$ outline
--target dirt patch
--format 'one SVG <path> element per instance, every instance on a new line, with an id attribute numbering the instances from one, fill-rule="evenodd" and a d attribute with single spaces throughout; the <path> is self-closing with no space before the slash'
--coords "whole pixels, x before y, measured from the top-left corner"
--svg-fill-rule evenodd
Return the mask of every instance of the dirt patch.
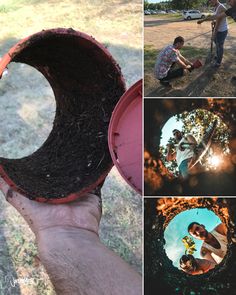
<path id="1" fill-rule="evenodd" d="M 31 155 L 20 159 L 7 159 L 1 158 L 0 162 L 8 176 L 25 195 L 31 198 L 42 197 L 48 199 L 61 198 L 80 191 L 98 181 L 99 177 L 108 173 L 112 164 L 107 142 L 107 134 L 110 117 L 115 106 L 125 89 L 119 68 L 109 56 L 91 40 L 87 40 L 72 30 L 47 31 L 36 35 L 21 45 L 19 51 L 15 53 L 12 61 L 28 64 L 40 71 L 49 82 L 53 89 L 56 101 L 56 113 L 53 128 L 48 138 L 41 147 Z"/>
<path id="2" fill-rule="evenodd" d="M 201 68 L 192 72 L 188 75 L 180 79 L 175 80 L 171 83 L 173 87 L 169 88 L 161 86 L 158 80 L 156 80 L 153 73 L 154 67 L 145 70 L 145 96 L 156 97 L 165 97 L 178 96 L 183 97 L 187 96 L 198 97 L 232 97 L 236 96 L 236 82 L 231 78 L 235 76 L 236 64 L 235 53 L 236 43 L 236 24 L 229 20 L 229 32 L 225 44 L 225 50 L 223 62 L 221 67 L 217 69 L 212 68 L 211 65 L 205 65 Z M 204 64 L 206 57 L 210 50 L 210 45 L 211 31 L 209 22 L 197 25 L 196 21 L 186 21 L 169 19 L 165 19 L 150 17 L 145 17 L 145 30 L 144 37 L 146 46 L 151 46 L 156 52 L 155 58 L 153 55 L 152 60 L 153 64 L 155 64 L 156 54 L 163 48 L 167 45 L 172 43 L 174 39 L 178 34 L 185 38 L 185 46 L 203 50 L 202 54 L 188 53 L 186 55 L 183 49 L 183 55 L 192 60 L 199 58 Z M 147 61 L 145 58 L 145 65 Z"/>

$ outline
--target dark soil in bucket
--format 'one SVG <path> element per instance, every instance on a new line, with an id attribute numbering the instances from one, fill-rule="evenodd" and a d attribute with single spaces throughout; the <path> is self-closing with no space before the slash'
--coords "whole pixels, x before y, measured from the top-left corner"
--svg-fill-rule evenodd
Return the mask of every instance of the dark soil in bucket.
<path id="1" fill-rule="evenodd" d="M 12 180 L 19 190 L 24 192 L 26 196 L 33 199 L 40 197 L 48 199 L 64 198 L 73 193 L 78 193 L 88 187 L 92 187 L 101 177 L 106 175 L 112 166 L 107 140 L 108 125 L 113 109 L 125 90 L 123 79 L 119 67 L 107 52 L 90 37 L 72 30 L 58 29 L 41 32 L 32 36 L 19 47 L 12 58 L 12 61 L 28 64 L 39 70 L 49 82 L 55 95 L 56 103 L 56 112 L 52 130 L 48 138 L 40 148 L 32 154 L 21 159 L 8 159 L 0 158 L 0 163 L 8 176 Z"/>

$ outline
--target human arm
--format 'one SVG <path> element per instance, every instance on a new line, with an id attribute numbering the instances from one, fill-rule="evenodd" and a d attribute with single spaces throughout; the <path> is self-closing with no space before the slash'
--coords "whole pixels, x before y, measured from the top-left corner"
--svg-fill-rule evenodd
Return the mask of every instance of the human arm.
<path id="1" fill-rule="evenodd" d="M 202 247 L 200 253 L 203 258 L 215 264 L 216 264 L 216 262 L 212 256 L 210 251 L 204 247 Z"/>
<path id="2" fill-rule="evenodd" d="M 176 154 L 175 150 L 173 153 L 172 149 L 173 145 L 169 144 L 167 144 L 167 151 L 166 160 L 168 161 L 172 161 L 176 159 Z"/>
<path id="3" fill-rule="evenodd" d="M 221 234 L 226 236 L 227 234 L 227 228 L 225 224 L 221 223 L 220 224 L 216 226 L 214 230 Z"/>
<path id="4" fill-rule="evenodd" d="M 189 62 L 184 58 L 183 57 L 180 53 L 179 55 L 176 62 L 178 63 L 178 65 L 185 69 L 191 69 L 191 65 L 187 63 Z"/>
<path id="5" fill-rule="evenodd" d="M 196 146 L 197 142 L 196 140 L 195 137 L 190 134 L 186 136 L 187 141 L 192 144 L 195 144 Z"/>
<path id="6" fill-rule="evenodd" d="M 179 59 L 184 63 L 187 65 L 193 66 L 193 64 L 187 59 L 182 55 L 179 53 Z"/>
<path id="7" fill-rule="evenodd" d="M 197 21 L 198 24 L 200 24 L 206 21 L 212 21 L 216 20 L 220 22 L 224 17 L 227 17 L 226 13 L 224 12 L 226 11 L 223 11 L 217 15 L 212 15 L 208 16 L 205 18 Z"/>
<path id="8" fill-rule="evenodd" d="M 82 295 L 89 294 L 93 295 L 124 294 L 141 294 L 141 279 L 140 275 L 130 268 L 128 264 L 102 244 L 98 235 L 99 224 L 101 216 L 101 203 L 100 198 L 93 194 L 87 194 L 76 201 L 67 204 L 55 205 L 32 201 L 17 193 L 11 190 L 4 180 L 0 179 L 0 187 L 10 204 L 14 206 L 21 214 L 25 219 L 36 236 L 40 259 L 44 265 L 54 286 L 57 293 L 65 295 L 73 294 Z"/>
<path id="9" fill-rule="evenodd" d="M 216 263 L 213 262 L 206 259 L 202 259 L 196 258 L 196 261 L 198 266 L 197 268 L 192 274 L 196 275 L 199 274 L 205 273 L 212 269 L 216 266 Z"/>

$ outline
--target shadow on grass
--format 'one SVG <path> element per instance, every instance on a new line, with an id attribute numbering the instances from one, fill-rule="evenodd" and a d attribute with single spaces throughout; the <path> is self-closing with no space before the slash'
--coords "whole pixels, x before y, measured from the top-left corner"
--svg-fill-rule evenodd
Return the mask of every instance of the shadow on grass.
<path id="1" fill-rule="evenodd" d="M 152 19 L 156 16 L 150 16 L 153 18 L 150 20 L 148 20 L 148 17 L 145 17 L 144 22 L 144 27 L 151 27 L 165 25 L 170 23 L 183 22 L 184 22 L 183 17 L 181 15 L 175 16 L 177 15 L 170 15 L 166 16 L 164 15 L 162 16 L 157 16 L 156 15 L 157 19 Z"/>

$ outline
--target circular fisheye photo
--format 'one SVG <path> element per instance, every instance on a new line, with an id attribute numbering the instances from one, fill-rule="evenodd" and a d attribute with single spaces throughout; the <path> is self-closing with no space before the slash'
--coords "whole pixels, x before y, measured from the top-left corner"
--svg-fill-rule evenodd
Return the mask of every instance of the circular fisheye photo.
<path id="1" fill-rule="evenodd" d="M 185 179 L 190 175 L 205 171 L 216 172 L 227 169 L 227 161 L 225 161 L 230 152 L 229 147 L 229 142 L 230 130 L 220 117 L 204 109 L 196 109 L 189 112 L 186 111 L 171 117 L 165 124 L 162 129 L 159 152 L 162 161 L 167 170 L 168 175 L 173 178 L 178 177 Z"/>
<path id="2" fill-rule="evenodd" d="M 227 227 L 214 212 L 205 208 L 197 208 L 184 211 L 175 216 L 168 224 L 164 232 L 165 245 L 164 247 L 167 255 L 175 267 L 184 272 L 191 275 L 198 275 L 203 274 L 215 268 L 216 265 L 220 264 L 226 254 L 228 242 L 227 239 Z"/>

